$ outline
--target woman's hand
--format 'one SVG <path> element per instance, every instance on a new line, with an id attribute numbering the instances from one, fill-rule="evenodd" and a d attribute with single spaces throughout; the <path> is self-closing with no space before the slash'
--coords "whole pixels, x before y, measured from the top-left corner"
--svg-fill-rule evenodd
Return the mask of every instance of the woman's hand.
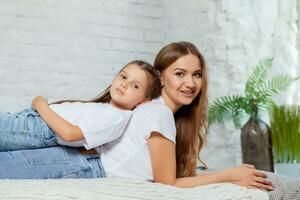
<path id="1" fill-rule="evenodd" d="M 46 98 L 45 100 L 45 98 L 41 96 L 39 96 L 35 97 L 32 101 L 32 105 L 31 103 L 32 110 L 33 109 L 37 111 L 43 106 L 48 106 L 48 102 Z"/>
<path id="2" fill-rule="evenodd" d="M 232 168 L 225 170 L 224 172 L 228 178 L 228 180 L 232 180 L 230 182 L 235 184 L 249 188 L 255 189 L 266 190 L 273 190 L 273 187 L 271 182 L 266 179 L 267 178 L 266 174 L 263 173 L 259 171 L 257 171 L 253 165 L 243 164 L 242 165 Z"/>

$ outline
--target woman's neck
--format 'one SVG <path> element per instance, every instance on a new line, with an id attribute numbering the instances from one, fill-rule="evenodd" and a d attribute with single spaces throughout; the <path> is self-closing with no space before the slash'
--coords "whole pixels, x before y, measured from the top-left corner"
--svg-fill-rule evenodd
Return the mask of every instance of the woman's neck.
<path id="1" fill-rule="evenodd" d="M 176 105 L 169 97 L 164 91 L 165 90 L 163 90 L 161 95 L 164 100 L 165 104 L 171 109 L 174 114 L 181 106 Z"/>

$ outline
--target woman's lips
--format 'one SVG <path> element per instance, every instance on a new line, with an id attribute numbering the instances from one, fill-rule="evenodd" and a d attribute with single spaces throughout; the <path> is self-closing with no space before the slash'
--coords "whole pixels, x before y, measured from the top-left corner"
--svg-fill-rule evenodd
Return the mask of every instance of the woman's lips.
<path id="1" fill-rule="evenodd" d="M 188 97 L 189 97 L 189 98 L 194 96 L 194 92 L 190 90 L 188 91 L 179 91 L 184 95 L 182 96 Z"/>

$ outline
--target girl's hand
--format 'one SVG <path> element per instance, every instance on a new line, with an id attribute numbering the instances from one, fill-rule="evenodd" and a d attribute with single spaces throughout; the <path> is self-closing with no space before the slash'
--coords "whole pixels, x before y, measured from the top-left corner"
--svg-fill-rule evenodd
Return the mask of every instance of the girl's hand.
<path id="1" fill-rule="evenodd" d="M 32 109 L 36 110 L 36 111 L 43 106 L 48 106 L 48 102 L 46 98 L 45 100 L 45 98 L 41 96 L 39 96 L 35 97 L 32 101 L 32 104 L 31 105 Z"/>
<path id="2" fill-rule="evenodd" d="M 268 191 L 273 189 L 272 183 L 266 179 L 268 177 L 264 173 L 257 171 L 253 165 L 243 164 L 242 165 L 232 168 L 228 169 L 224 171 L 228 177 L 231 183 L 232 183 L 249 188 L 254 189 L 258 189 Z"/>

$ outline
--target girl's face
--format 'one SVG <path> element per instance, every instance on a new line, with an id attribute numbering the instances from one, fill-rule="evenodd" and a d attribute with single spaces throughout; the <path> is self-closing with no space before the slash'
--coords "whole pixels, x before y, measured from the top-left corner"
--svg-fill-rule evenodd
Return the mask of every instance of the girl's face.
<path id="1" fill-rule="evenodd" d="M 129 110 L 133 109 L 134 107 L 145 100 L 146 100 L 146 89 L 148 86 L 147 77 L 146 73 L 135 64 L 130 64 L 124 68 L 114 79 L 111 85 L 110 90 L 111 99 L 110 104 L 117 108 Z"/>
<path id="2" fill-rule="evenodd" d="M 202 83 L 202 77 L 200 63 L 198 57 L 192 54 L 188 54 L 179 58 L 162 72 L 161 79 L 162 85 L 163 83 L 162 96 L 166 103 L 171 109 L 175 113 L 181 106 L 190 104 L 199 93 L 201 91 Z"/>

